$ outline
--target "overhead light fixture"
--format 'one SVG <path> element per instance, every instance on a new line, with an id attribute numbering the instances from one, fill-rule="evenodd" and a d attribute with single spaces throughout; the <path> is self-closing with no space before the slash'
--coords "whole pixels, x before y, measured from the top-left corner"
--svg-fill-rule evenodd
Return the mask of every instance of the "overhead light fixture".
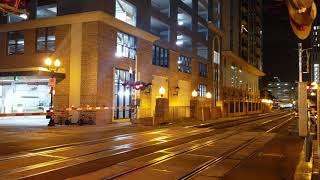
<path id="1" fill-rule="evenodd" d="M 179 45 L 177 46 L 182 45 L 183 45 L 183 41 L 182 40 L 178 40 L 177 42 L 176 40 L 176 45 Z"/>
<path id="2" fill-rule="evenodd" d="M 23 18 L 25 20 L 29 17 L 25 14 L 20 14 L 19 17 Z"/>

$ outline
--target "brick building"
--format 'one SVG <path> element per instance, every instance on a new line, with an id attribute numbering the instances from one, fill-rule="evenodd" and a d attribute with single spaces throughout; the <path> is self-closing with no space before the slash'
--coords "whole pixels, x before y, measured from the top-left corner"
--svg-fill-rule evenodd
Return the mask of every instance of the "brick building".
<path id="1" fill-rule="evenodd" d="M 164 97 L 168 99 L 170 108 L 186 107 L 190 106 L 191 95 L 194 90 L 198 92 L 199 100 L 216 110 L 222 109 L 225 115 L 235 115 L 237 102 L 233 103 L 224 92 L 237 87 L 228 84 L 231 80 L 229 66 L 239 68 L 245 75 L 241 81 L 245 84 L 241 92 L 252 94 L 252 99 L 244 99 L 244 101 L 252 103 L 258 107 L 259 97 L 254 96 L 258 91 L 258 78 L 262 75 L 261 68 L 261 60 L 243 59 L 240 55 L 240 35 L 241 27 L 239 21 L 235 21 L 231 18 L 236 16 L 232 8 L 242 9 L 231 1 L 211 0 L 77 0 L 31 0 L 25 7 L 29 14 L 16 15 L 10 14 L 0 16 L 0 55 L 1 111 L 7 113 L 19 111 L 36 111 L 48 106 L 47 83 L 51 73 L 45 68 L 44 61 L 45 57 L 59 58 L 63 65 L 56 74 L 58 83 L 55 89 L 54 106 L 56 110 L 63 110 L 69 107 L 97 106 L 114 107 L 114 109 L 102 110 L 96 113 L 97 124 L 102 124 L 121 119 L 128 119 L 133 115 L 127 108 L 135 95 L 142 100 L 138 117 L 143 118 L 152 117 L 155 111 L 156 99 L 160 97 L 159 88 L 164 86 L 165 92 Z M 151 87 L 136 93 L 125 85 L 129 81 L 135 80 L 152 83 Z M 251 113 L 258 113 L 260 108 L 248 109 Z M 213 95 L 213 99 L 205 99 L 209 92 Z M 242 110 L 242 114 L 248 113 Z"/>

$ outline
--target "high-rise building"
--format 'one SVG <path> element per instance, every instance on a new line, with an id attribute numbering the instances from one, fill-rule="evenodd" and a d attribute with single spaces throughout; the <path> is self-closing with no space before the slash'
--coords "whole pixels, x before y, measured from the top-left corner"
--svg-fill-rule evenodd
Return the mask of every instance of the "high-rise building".
<path id="1" fill-rule="evenodd" d="M 226 1 L 218 0 L 81 0 L 30 0 L 25 8 L 29 14 L 16 15 L 12 14 L 0 15 L 0 91 L 2 95 L 0 101 L 1 111 L 7 113 L 19 111 L 28 112 L 41 111 L 48 107 L 50 99 L 47 85 L 50 77 L 50 73 L 44 64 L 44 59 L 50 57 L 54 59 L 59 58 L 63 66 L 56 72 L 57 82 L 55 89 L 54 104 L 55 110 L 64 110 L 71 107 L 105 107 L 96 112 L 97 124 L 131 118 L 133 112 L 127 108 L 137 96 L 141 101 L 138 113 L 140 118 L 148 118 L 153 117 L 157 98 L 163 97 L 168 99 L 170 108 L 189 108 L 192 92 L 196 91 L 200 99 L 204 99 L 212 94 L 211 105 L 218 108 L 222 108 L 224 100 L 230 102 L 223 93 L 229 89 L 240 89 L 244 96 L 243 101 L 239 99 L 234 103 L 239 103 L 239 110 L 244 104 L 250 104 L 246 111 L 242 110 L 238 115 L 259 112 L 258 77 L 264 75 L 261 71 L 261 2 L 248 1 L 247 24 L 242 23 L 245 15 L 239 3 L 231 0 Z M 144 90 L 135 92 L 128 84 L 136 80 L 153 84 Z M 248 33 L 247 56 L 245 56 L 241 37 L 243 33 Z M 185 116 L 190 113 L 185 109 Z M 159 93 L 161 87 L 163 94 Z M 236 115 L 235 111 L 230 113 Z"/>
<path id="2" fill-rule="evenodd" d="M 226 25 L 224 30 L 225 34 L 223 50 L 222 71 L 222 104 L 224 114 L 231 115 L 240 115 L 254 112 L 261 110 L 259 84 L 259 78 L 265 74 L 262 71 L 262 36 L 263 32 L 262 27 L 262 0 L 248 0 L 234 1 L 231 0 L 227 1 L 223 1 L 227 4 L 224 10 L 226 14 L 229 14 L 225 20 Z"/>
<path id="3" fill-rule="evenodd" d="M 281 81 L 278 77 L 274 77 L 272 81 L 269 82 L 267 87 L 269 92 L 276 98 L 277 105 L 281 108 L 293 107 L 297 99 L 296 84 L 289 82 L 285 82 Z"/>

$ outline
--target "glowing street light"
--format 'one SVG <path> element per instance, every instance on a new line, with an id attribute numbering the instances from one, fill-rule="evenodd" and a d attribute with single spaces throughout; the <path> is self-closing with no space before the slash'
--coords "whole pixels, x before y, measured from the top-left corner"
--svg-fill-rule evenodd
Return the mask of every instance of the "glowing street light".
<path id="1" fill-rule="evenodd" d="M 162 85 L 159 89 L 159 94 L 160 92 L 161 97 L 163 97 L 165 93 L 165 89 Z"/>
<path id="2" fill-rule="evenodd" d="M 52 59 L 49 57 L 47 57 L 44 61 L 45 65 L 50 66 L 52 65 Z"/>
<path id="3" fill-rule="evenodd" d="M 55 73 L 55 71 L 59 71 L 58 70 L 61 66 L 61 61 L 58 59 L 57 59 L 53 62 L 51 58 L 50 57 L 46 57 L 48 58 L 44 59 L 44 63 L 47 67 L 47 68 L 51 73 L 51 77 L 50 77 L 48 85 L 51 87 L 50 92 L 51 97 L 50 104 L 50 112 L 54 111 L 53 110 L 53 96 L 55 95 L 55 91 L 54 88 L 56 84 Z M 50 126 L 54 126 L 54 124 L 55 124 L 53 119 L 51 115 L 50 120 L 48 125 Z"/>
<path id="4" fill-rule="evenodd" d="M 192 93 L 192 97 L 197 97 L 198 96 L 198 92 L 195 90 L 193 90 Z"/>
<path id="5" fill-rule="evenodd" d="M 206 93 L 206 98 L 209 99 L 213 98 L 212 97 L 212 94 L 209 92 Z"/>
<path id="6" fill-rule="evenodd" d="M 54 62 L 54 66 L 57 68 L 61 66 L 61 63 L 59 59 L 56 59 Z"/>

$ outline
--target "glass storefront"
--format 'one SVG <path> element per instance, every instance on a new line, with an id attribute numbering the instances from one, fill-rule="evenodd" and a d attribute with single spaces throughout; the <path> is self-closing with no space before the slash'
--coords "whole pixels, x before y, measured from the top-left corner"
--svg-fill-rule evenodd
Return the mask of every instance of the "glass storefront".
<path id="1" fill-rule="evenodd" d="M 0 113 L 24 113 L 45 112 L 49 109 L 50 101 L 50 96 L 49 91 L 50 89 L 48 85 L 48 79 L 44 78 L 35 77 L 29 76 L 19 76 L 14 77 L 0 77 Z"/>
<path id="2" fill-rule="evenodd" d="M 116 69 L 114 83 L 114 93 L 115 91 L 114 98 L 114 105 L 115 109 L 114 114 L 114 119 L 127 119 L 131 118 L 131 112 L 129 108 L 129 106 L 133 98 L 134 93 L 132 89 L 133 88 L 129 88 L 125 85 L 129 82 L 134 82 L 134 75 L 128 71 L 124 70 Z"/>

